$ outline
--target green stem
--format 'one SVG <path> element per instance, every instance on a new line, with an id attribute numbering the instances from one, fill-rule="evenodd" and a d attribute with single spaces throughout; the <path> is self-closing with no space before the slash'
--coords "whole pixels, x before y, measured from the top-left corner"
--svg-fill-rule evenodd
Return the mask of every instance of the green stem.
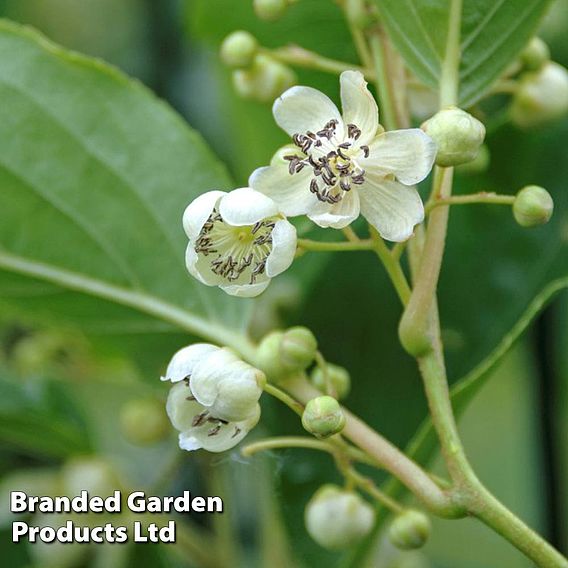
<path id="1" fill-rule="evenodd" d="M 451 0 L 450 4 L 446 50 L 445 57 L 442 64 L 442 68 L 440 84 L 440 108 L 452 105 L 457 105 L 458 100 L 459 80 L 459 68 L 461 55 L 460 50 L 461 23 L 462 17 L 462 0 Z"/>
<path id="2" fill-rule="evenodd" d="M 306 437 L 283 436 L 281 437 L 269 438 L 248 444 L 241 449 L 241 454 L 247 458 L 259 452 L 274 449 L 299 448 L 323 451 L 332 454 L 336 451 L 334 446 L 329 443 Z"/>
<path id="3" fill-rule="evenodd" d="M 279 400 L 287 406 L 294 412 L 301 417 L 304 411 L 304 406 L 287 393 L 270 383 L 266 383 L 262 389 L 268 394 Z"/>
<path id="4" fill-rule="evenodd" d="M 377 231 L 371 226 L 369 226 L 373 245 L 373 249 L 383 264 L 388 274 L 403 305 L 407 304 L 411 296 L 411 291 L 406 277 L 403 271 L 399 261 L 391 252 Z"/>
<path id="5" fill-rule="evenodd" d="M 453 196 L 445 198 L 429 200 L 425 207 L 426 214 L 430 213 L 435 208 L 444 205 L 482 204 L 513 205 L 515 201 L 515 196 L 507 195 L 502 195 L 491 192 L 478 192 L 480 193 L 465 195 Z"/>
<path id="6" fill-rule="evenodd" d="M 383 47 L 381 42 L 380 31 L 376 30 L 371 34 L 369 39 L 375 68 L 376 82 L 381 109 L 382 120 L 387 130 L 394 130 L 397 126 L 397 119 L 387 71 L 387 63 L 385 59 Z"/>
<path id="7" fill-rule="evenodd" d="M 423 250 L 416 277 L 416 282 L 399 326 L 399 336 L 404 347 L 413 356 L 423 355 L 432 350 L 437 339 L 432 333 L 431 322 L 437 287 L 445 244 L 449 211 L 448 205 L 434 208 L 431 214 Z M 446 199 L 451 196 L 453 175 L 453 168 L 444 168 L 436 167 L 434 177 L 432 199 Z"/>
<path id="8" fill-rule="evenodd" d="M 292 45 L 276 49 L 261 48 L 261 52 L 266 54 L 283 63 L 295 66 L 317 70 L 335 74 L 339 74 L 347 70 L 359 70 L 364 76 L 370 80 L 374 80 L 374 75 L 373 71 L 355 64 L 340 61 L 324 57 L 319 54 L 295 45 Z"/>
<path id="9" fill-rule="evenodd" d="M 328 242 L 316 241 L 308 239 L 298 239 L 297 247 L 306 251 L 319 252 L 333 252 L 352 251 L 373 250 L 374 246 L 373 242 L 369 239 L 352 241 Z"/>

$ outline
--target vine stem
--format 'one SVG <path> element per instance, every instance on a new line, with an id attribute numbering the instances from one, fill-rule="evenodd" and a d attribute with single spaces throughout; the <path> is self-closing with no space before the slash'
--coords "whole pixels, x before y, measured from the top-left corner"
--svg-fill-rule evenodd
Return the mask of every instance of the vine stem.
<path id="1" fill-rule="evenodd" d="M 352 251 L 373 250 L 374 244 L 371 240 L 367 239 L 354 241 L 354 240 L 335 242 L 317 241 L 306 239 L 298 239 L 297 244 L 299 248 L 306 251 L 321 252 L 331 252 Z"/>
<path id="2" fill-rule="evenodd" d="M 485 204 L 506 205 L 513 205 L 517 197 L 509 195 L 502 195 L 491 192 L 480 192 L 474 194 L 455 196 L 430 200 L 425 204 L 425 211 L 428 215 L 434 208 L 445 205 Z"/>

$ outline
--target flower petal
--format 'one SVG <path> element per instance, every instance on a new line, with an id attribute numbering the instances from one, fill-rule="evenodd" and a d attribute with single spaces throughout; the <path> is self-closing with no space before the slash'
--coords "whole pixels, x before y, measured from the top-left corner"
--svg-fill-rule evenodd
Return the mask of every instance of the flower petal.
<path id="1" fill-rule="evenodd" d="M 219 203 L 219 212 L 224 221 L 230 225 L 235 226 L 240 226 L 253 225 L 257 222 L 269 217 L 275 216 L 278 212 L 278 206 L 274 201 L 262 193 L 248 187 L 233 190 L 224 196 Z"/>
<path id="2" fill-rule="evenodd" d="M 166 404 L 166 412 L 174 428 L 180 431 L 191 429 L 194 418 L 198 415 L 207 410 L 207 409 L 194 400 L 188 400 L 192 393 L 189 387 L 187 387 L 185 383 L 181 382 L 174 385 L 169 392 Z"/>
<path id="3" fill-rule="evenodd" d="M 326 203 L 318 202 L 317 206 L 308 212 L 308 216 L 313 222 L 322 227 L 329 227 L 339 229 L 346 227 L 358 217 L 360 213 L 360 202 L 357 189 L 353 188 L 351 191 L 344 193 L 343 199 L 338 203 L 331 205 Z"/>
<path id="4" fill-rule="evenodd" d="M 369 146 L 369 158 L 359 160 L 361 167 L 365 169 L 367 173 L 383 176 L 393 173 L 399 182 L 408 185 L 413 185 L 423 180 L 431 171 L 436 155 L 436 143 L 420 129 L 407 129 L 386 132 L 376 137 Z"/>
<path id="5" fill-rule="evenodd" d="M 249 185 L 272 199 L 278 204 L 280 211 L 287 216 L 303 215 L 316 204 L 317 199 L 309 188 L 311 179 L 313 175 L 310 168 L 306 168 L 300 172 L 290 175 L 286 164 L 258 168 L 252 173 L 249 179 Z"/>
<path id="6" fill-rule="evenodd" d="M 357 141 L 357 144 L 368 144 L 375 136 L 379 125 L 378 118 L 378 107 L 374 98 L 368 89 L 367 84 L 362 73 L 358 71 L 349 70 L 343 72 L 340 77 L 342 107 L 344 123 L 356 125 L 361 131 L 361 135 Z"/>
<path id="7" fill-rule="evenodd" d="M 228 366 L 233 363 L 240 361 L 236 354 L 226 348 L 219 348 L 219 349 L 200 359 L 194 367 L 190 382 L 190 386 L 192 394 L 199 403 L 207 407 L 213 405 L 218 395 L 220 382 L 229 374 Z"/>
<path id="8" fill-rule="evenodd" d="M 266 266 L 266 275 L 271 278 L 285 271 L 292 263 L 295 256 L 297 244 L 296 228 L 286 220 L 278 220 L 272 232 L 272 249 L 267 259 Z"/>
<path id="9" fill-rule="evenodd" d="M 248 298 L 255 297 L 261 294 L 268 286 L 270 282 L 270 278 L 267 277 L 265 280 L 251 284 L 237 285 L 239 284 L 220 285 L 220 288 L 228 294 L 234 296 Z"/>
<path id="10" fill-rule="evenodd" d="M 184 347 L 176 352 L 168 365 L 165 376 L 160 378 L 163 381 L 170 381 L 174 383 L 181 381 L 193 373 L 195 365 L 202 359 L 216 351 L 221 349 L 214 345 L 206 343 L 197 343 Z"/>
<path id="11" fill-rule="evenodd" d="M 246 420 L 252 416 L 262 393 L 261 384 L 265 378 L 261 371 L 242 361 L 237 361 L 227 367 L 225 376 L 219 384 L 218 396 L 211 410 L 213 416 L 232 422 Z"/>
<path id="12" fill-rule="evenodd" d="M 424 208 L 420 197 L 415 187 L 404 185 L 395 181 L 371 176 L 367 176 L 366 181 L 359 190 L 361 202 L 361 213 L 377 230 L 382 237 L 390 241 L 398 242 L 407 240 L 412 234 L 415 225 L 423 221 L 424 217 Z"/>
<path id="13" fill-rule="evenodd" d="M 323 93 L 310 87 L 300 86 L 295 86 L 285 91 L 273 104 L 273 115 L 278 125 L 291 136 L 298 133 L 305 133 L 309 131 L 316 132 L 322 129 L 332 119 L 337 120 L 336 136 L 339 140 L 344 138 L 344 124 L 336 105 Z"/>
<path id="14" fill-rule="evenodd" d="M 222 276 L 214 273 L 211 268 L 210 259 L 203 255 L 199 255 L 195 252 L 194 245 L 191 241 L 186 250 L 186 266 L 190 274 L 202 283 L 208 286 L 216 286 L 225 281 Z"/>
<path id="15" fill-rule="evenodd" d="M 220 452 L 225 451 L 237 445 L 248 433 L 257 424 L 260 417 L 260 408 L 257 404 L 253 415 L 245 421 L 239 422 L 231 422 L 222 426 L 215 435 L 211 435 L 212 425 L 208 424 L 182 432 L 179 437 L 179 444 L 180 448 L 190 451 L 202 448 L 211 452 Z"/>
<path id="16" fill-rule="evenodd" d="M 185 210 L 183 216 L 183 227 L 186 234 L 190 239 L 196 239 L 213 210 L 217 202 L 226 192 L 216 190 L 205 193 L 199 196 L 190 203 Z"/>

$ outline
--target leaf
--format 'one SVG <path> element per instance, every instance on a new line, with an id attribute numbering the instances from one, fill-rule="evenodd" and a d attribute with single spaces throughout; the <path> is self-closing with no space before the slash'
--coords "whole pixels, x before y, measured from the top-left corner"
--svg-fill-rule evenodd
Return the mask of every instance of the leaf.
<path id="1" fill-rule="evenodd" d="M 470 106 L 482 96 L 526 44 L 537 28 L 550 4 L 550 0 L 463 0 L 461 35 L 460 93 L 459 97 L 461 106 Z M 410 68 L 426 85 L 437 88 L 440 82 L 442 63 L 445 57 L 450 0 L 436 0 L 425 2 L 414 0 L 375 0 L 391 38 Z"/>
<path id="2" fill-rule="evenodd" d="M 220 342 L 238 344 L 247 321 L 248 303 L 231 298 L 190 278 L 184 267 L 185 238 L 181 226 L 181 215 L 187 202 L 208 189 L 231 189 L 226 171 L 201 140 L 168 106 L 154 97 L 148 90 L 102 62 L 63 50 L 30 29 L 5 21 L 0 23 L 0 171 L 0 300 L 5 310 L 77 323 L 88 331 L 90 326 L 126 333 L 170 333 L 182 330 Z"/>

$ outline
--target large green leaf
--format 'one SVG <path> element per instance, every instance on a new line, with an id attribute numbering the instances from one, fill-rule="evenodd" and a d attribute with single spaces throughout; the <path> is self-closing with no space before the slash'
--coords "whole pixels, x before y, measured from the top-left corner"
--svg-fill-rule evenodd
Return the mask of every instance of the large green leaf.
<path id="1" fill-rule="evenodd" d="M 212 188 L 229 189 L 231 184 L 224 169 L 193 131 L 166 105 L 141 86 L 101 62 L 62 50 L 31 30 L 4 21 L 0 25 L 0 212 L 0 300 L 5 308 L 38 315 L 52 315 L 92 328 L 126 334 L 170 333 L 182 329 L 220 341 L 239 341 L 227 328 L 239 330 L 246 326 L 249 302 L 232 299 L 191 279 L 184 268 L 184 237 L 180 221 L 184 206 L 198 194 Z"/>
<path id="2" fill-rule="evenodd" d="M 534 33 L 549 4 L 550 0 L 463 0 L 461 34 L 460 101 L 463 106 L 467 106 L 479 99 L 520 51 Z M 450 0 L 434 0 L 426 2 L 415 0 L 375 0 L 393 41 L 411 69 L 424 83 L 434 88 L 438 86 L 441 74 L 442 62 L 445 58 Z"/>

